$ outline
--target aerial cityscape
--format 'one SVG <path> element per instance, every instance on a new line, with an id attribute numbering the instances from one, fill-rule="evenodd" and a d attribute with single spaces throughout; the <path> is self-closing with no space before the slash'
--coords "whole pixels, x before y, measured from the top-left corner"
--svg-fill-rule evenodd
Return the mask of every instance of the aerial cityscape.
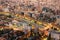
<path id="1" fill-rule="evenodd" d="M 60 0 L 0 0 L 0 40 L 60 40 Z"/>

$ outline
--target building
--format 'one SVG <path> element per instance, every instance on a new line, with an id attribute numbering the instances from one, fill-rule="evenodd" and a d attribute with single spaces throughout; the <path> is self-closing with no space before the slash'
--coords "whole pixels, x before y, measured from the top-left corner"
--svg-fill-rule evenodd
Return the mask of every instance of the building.
<path id="1" fill-rule="evenodd" d="M 49 37 L 47 37 L 51 39 L 49 40 L 60 40 L 60 32 L 58 32 L 54 30 L 53 30 L 49 32 Z"/>

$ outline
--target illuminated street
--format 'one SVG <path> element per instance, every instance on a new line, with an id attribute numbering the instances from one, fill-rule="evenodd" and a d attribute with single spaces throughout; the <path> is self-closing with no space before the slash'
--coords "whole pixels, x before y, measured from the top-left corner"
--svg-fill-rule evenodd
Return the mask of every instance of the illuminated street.
<path id="1" fill-rule="evenodd" d="M 60 40 L 60 5 L 59 7 L 60 4 L 58 5 L 59 2 L 55 0 L 0 0 L 0 40 Z"/>

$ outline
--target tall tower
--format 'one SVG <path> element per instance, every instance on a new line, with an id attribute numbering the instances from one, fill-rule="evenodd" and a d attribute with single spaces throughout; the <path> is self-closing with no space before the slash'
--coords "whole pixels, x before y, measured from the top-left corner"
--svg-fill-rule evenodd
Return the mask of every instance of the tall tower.
<path id="1" fill-rule="evenodd" d="M 37 0 L 38 4 L 38 8 L 37 6 L 38 12 L 41 12 L 40 0 Z"/>

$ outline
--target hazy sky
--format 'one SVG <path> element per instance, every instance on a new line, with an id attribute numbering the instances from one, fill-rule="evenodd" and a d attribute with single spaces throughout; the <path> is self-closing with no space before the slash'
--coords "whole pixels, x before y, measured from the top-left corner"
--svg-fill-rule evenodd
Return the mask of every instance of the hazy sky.
<path id="1" fill-rule="evenodd" d="M 21 1 L 19 0 L 12 0 L 15 1 Z M 35 0 L 30 0 L 33 1 L 37 1 Z M 23 1 L 28 1 L 26 0 L 25 0 Z"/>

